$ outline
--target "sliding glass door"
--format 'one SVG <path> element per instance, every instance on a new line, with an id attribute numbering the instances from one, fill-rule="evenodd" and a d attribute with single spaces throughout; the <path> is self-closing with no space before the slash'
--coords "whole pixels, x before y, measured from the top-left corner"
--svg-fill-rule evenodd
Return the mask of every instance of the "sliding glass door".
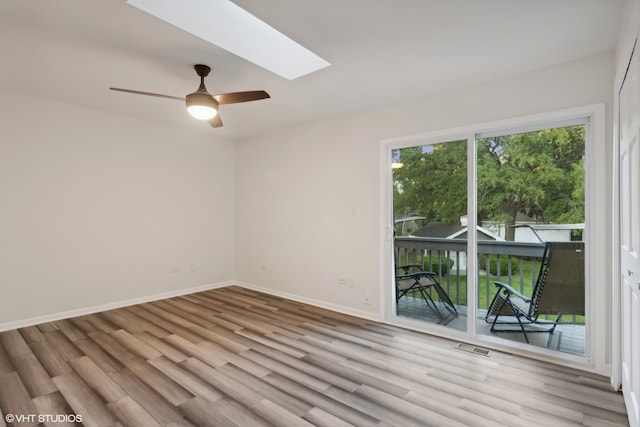
<path id="1" fill-rule="evenodd" d="M 437 142 L 403 148 L 395 150 L 392 176 L 393 184 L 393 207 L 395 243 L 394 252 L 396 315 L 460 330 L 466 330 L 467 284 L 467 179 L 468 175 L 467 140 Z"/>
<path id="2" fill-rule="evenodd" d="M 392 319 L 423 326 L 427 330 L 461 333 L 471 337 L 536 351 L 557 352 L 586 357 L 588 316 L 586 300 L 588 293 L 585 277 L 585 149 L 590 120 L 586 116 L 576 119 L 538 123 L 509 129 L 471 130 L 466 138 L 419 137 L 386 146 L 391 216 L 393 264 L 388 290 L 389 312 Z"/>
<path id="3" fill-rule="evenodd" d="M 478 236 L 477 310 L 478 316 L 477 333 L 489 337 L 498 337 L 540 348 L 582 356 L 586 355 L 584 234 L 585 220 L 585 124 L 548 128 L 527 132 L 490 135 L 477 139 L 477 207 L 478 229 L 483 231 Z"/>

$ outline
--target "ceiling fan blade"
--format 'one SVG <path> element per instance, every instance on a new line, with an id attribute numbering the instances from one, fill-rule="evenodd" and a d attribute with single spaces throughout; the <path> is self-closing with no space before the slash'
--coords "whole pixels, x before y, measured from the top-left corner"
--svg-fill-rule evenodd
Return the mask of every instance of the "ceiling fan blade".
<path id="1" fill-rule="evenodd" d="M 219 112 L 218 113 L 218 114 L 208 121 L 211 126 L 215 128 L 222 127 L 223 125 Z"/>
<path id="2" fill-rule="evenodd" d="M 261 90 L 259 91 L 251 91 L 237 92 L 215 95 L 213 97 L 220 105 L 238 103 L 253 101 L 270 98 L 270 96 L 266 91 Z"/>
<path id="3" fill-rule="evenodd" d="M 110 90 L 128 93 L 136 94 L 140 95 L 151 96 L 170 99 L 182 101 L 184 102 L 186 98 L 177 97 L 168 95 L 139 91 L 126 89 L 118 88 L 111 87 Z"/>

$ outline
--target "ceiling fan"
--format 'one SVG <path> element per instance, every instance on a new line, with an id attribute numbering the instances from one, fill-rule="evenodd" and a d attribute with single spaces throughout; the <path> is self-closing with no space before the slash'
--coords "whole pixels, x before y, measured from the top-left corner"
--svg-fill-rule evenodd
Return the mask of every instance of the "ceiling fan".
<path id="1" fill-rule="evenodd" d="M 204 78 L 210 73 L 211 69 L 208 65 L 197 64 L 193 66 L 200 79 L 199 89 L 183 98 L 161 94 L 111 87 L 110 90 L 136 94 L 141 95 L 152 96 L 182 101 L 186 103 L 189 114 L 198 119 L 208 121 L 213 128 L 221 127 L 223 124 L 218 111 L 219 105 L 238 103 L 258 100 L 270 98 L 270 95 L 264 91 L 249 91 L 212 95 L 207 91 L 204 82 Z"/>

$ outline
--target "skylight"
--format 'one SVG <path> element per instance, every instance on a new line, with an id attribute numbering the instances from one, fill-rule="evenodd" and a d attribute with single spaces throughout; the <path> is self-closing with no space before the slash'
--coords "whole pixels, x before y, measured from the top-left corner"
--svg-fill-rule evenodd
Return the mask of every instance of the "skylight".
<path id="1" fill-rule="evenodd" d="M 331 65 L 326 61 L 230 1 L 224 0 L 127 0 L 127 3 L 143 11 L 226 50 L 287 79 L 292 80 Z"/>

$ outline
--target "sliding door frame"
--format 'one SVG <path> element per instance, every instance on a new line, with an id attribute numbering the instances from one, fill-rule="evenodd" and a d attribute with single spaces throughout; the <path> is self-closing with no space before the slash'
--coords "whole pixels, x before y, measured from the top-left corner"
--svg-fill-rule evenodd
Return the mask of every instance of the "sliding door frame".
<path id="1" fill-rule="evenodd" d="M 609 375 L 611 371 L 610 345 L 604 345 L 610 338 L 611 317 L 606 303 L 611 297 L 606 286 L 602 286 L 611 276 L 603 266 L 611 265 L 607 260 L 611 240 L 602 224 L 610 220 L 606 200 L 610 198 L 608 182 L 612 179 L 606 174 L 610 169 L 607 156 L 604 103 L 584 106 L 532 115 L 383 140 L 380 145 L 380 210 L 381 214 L 380 241 L 380 306 L 381 320 L 387 323 L 453 339 L 565 365 Z M 473 230 L 477 226 L 476 212 L 477 204 L 476 175 L 477 159 L 476 140 L 483 137 L 512 134 L 577 124 L 586 119 L 585 132 L 585 217 L 586 266 L 585 275 L 587 286 L 585 306 L 587 316 L 586 357 L 580 357 L 518 344 L 511 344 L 500 338 L 477 334 L 475 322 L 477 309 L 477 245 L 475 233 L 469 233 L 468 249 L 467 331 L 463 332 L 441 326 L 401 318 L 395 315 L 396 304 L 394 296 L 393 220 L 392 151 L 418 145 L 427 145 L 448 141 L 467 140 L 467 192 L 468 227 Z"/>

